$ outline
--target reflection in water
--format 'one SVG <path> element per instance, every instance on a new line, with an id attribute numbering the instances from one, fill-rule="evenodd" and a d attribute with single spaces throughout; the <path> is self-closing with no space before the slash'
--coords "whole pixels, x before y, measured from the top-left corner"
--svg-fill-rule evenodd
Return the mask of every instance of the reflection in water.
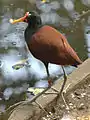
<path id="1" fill-rule="evenodd" d="M 24 80 L 27 79 L 27 75 L 28 77 L 26 70 L 23 68 L 17 71 L 15 70 L 13 70 L 12 66 L 16 61 L 17 60 L 18 62 L 18 56 L 17 56 L 13 54 L 6 54 L 8 55 L 4 55 L 2 58 L 2 61 L 4 61 L 4 66 L 3 64 L 2 70 L 3 72 L 2 73 L 5 79 L 6 79 L 5 83 L 7 84 L 11 84 L 12 81 L 15 81 L 21 79 L 19 78 L 23 78 L 20 80 Z"/>
<path id="2" fill-rule="evenodd" d="M 87 51 L 88 57 L 90 57 L 90 26 L 85 26 L 85 37 L 86 41 Z"/>
<path id="3" fill-rule="evenodd" d="M 72 19 L 79 20 L 80 18 L 79 19 L 80 14 L 78 12 L 74 11 L 70 12 L 69 14 Z"/>
<path id="4" fill-rule="evenodd" d="M 3 93 L 3 96 L 5 100 L 9 100 L 9 99 L 13 93 L 13 88 L 6 88 Z"/>
<path id="5" fill-rule="evenodd" d="M 90 7 L 90 0 L 81 0 L 82 3 L 87 6 Z"/>
<path id="6" fill-rule="evenodd" d="M 36 0 L 36 4 L 34 0 L 23 0 L 19 4 L 18 0 L 0 0 L 0 89 L 0 110 L 4 111 L 5 107 L 9 104 L 10 105 L 14 103 L 18 96 L 27 91 L 28 87 L 34 86 L 37 87 L 46 87 L 47 85 L 47 81 L 46 76 L 47 78 L 46 70 L 44 66 L 40 61 L 36 59 L 28 52 L 24 39 L 24 31 L 27 25 L 27 24 L 23 23 L 19 23 L 15 25 L 11 25 L 9 22 L 10 17 L 11 18 L 18 18 L 22 16 L 27 11 L 37 10 L 40 13 L 43 25 L 44 24 L 48 24 L 53 25 L 53 26 L 58 28 L 60 32 L 62 32 L 67 38 L 69 42 L 78 53 L 78 54 L 84 61 L 87 57 L 86 47 L 84 49 L 84 45 L 90 46 L 89 42 L 90 34 L 85 34 L 86 37 L 86 42 L 85 44 L 84 33 L 84 26 L 83 28 L 81 24 L 81 20 L 79 17 L 80 11 L 76 10 L 75 1 L 76 0 L 64 0 L 60 1 L 60 0 L 55 1 L 51 0 L 47 0 L 47 3 L 43 3 L 39 0 Z M 62 71 L 60 66 L 56 65 L 50 64 L 49 69 L 51 76 L 57 76 L 62 75 Z M 20 60 L 26 59 L 29 58 L 28 62 L 32 66 L 23 66 L 20 70 L 16 70 L 12 68 L 13 65 Z M 72 67 L 66 67 L 66 71 L 68 75 L 70 73 L 76 68 Z M 85 28 L 85 33 L 90 29 L 88 26 L 90 22 L 89 17 L 87 22 L 85 19 L 85 22 L 87 25 Z M 87 0 L 81 0 L 81 2 L 85 5 L 89 6 L 89 1 Z M 24 98 L 18 97 L 18 101 Z M 1 103 L 5 102 L 6 106 Z M 76 23 L 72 21 L 77 20 Z M 87 15 L 83 18 L 86 19 Z M 88 52 L 88 58 L 90 55 Z M 13 97 L 14 95 L 15 99 L 14 101 Z M 78 2 L 77 0 L 77 4 L 78 6 Z M 90 49 L 87 47 L 89 51 Z M 6 101 L 3 100 L 5 99 Z M 10 99 L 11 101 L 8 100 Z"/>
<path id="7" fill-rule="evenodd" d="M 74 20 L 79 20 L 79 15 L 80 17 L 79 11 L 78 13 L 75 9 L 75 3 L 74 5 L 75 1 L 76 0 L 70 0 L 66 1 L 68 0 L 63 0 L 63 6 L 67 11 L 69 16 Z"/>
<path id="8" fill-rule="evenodd" d="M 74 0 L 70 0 L 66 1 L 68 0 L 63 0 L 63 5 L 65 9 L 69 12 L 74 10 Z"/>
<path id="9" fill-rule="evenodd" d="M 60 7 L 60 3 L 57 1 L 53 1 L 51 2 L 47 1 L 47 3 L 42 3 L 41 1 L 37 0 L 36 3 L 36 7 L 40 10 L 45 13 L 51 12 L 53 10 L 58 10 Z"/>
<path id="10" fill-rule="evenodd" d="M 3 64 L 4 64 L 2 60 L 0 60 L 0 68 L 2 68 Z M 1 57 L 0 56 L 0 58 L 1 58 Z"/>
<path id="11" fill-rule="evenodd" d="M 88 18 L 88 21 L 87 21 L 90 26 L 90 15 Z"/>
<path id="12" fill-rule="evenodd" d="M 1 104 L 0 107 L 0 113 L 5 112 L 5 110 L 6 106 L 3 104 Z"/>
<path id="13" fill-rule="evenodd" d="M 41 16 L 41 17 L 43 24 L 52 24 L 50 25 L 55 24 L 55 26 L 60 27 L 61 24 L 62 26 L 66 27 L 70 26 L 70 20 L 66 17 L 61 17 L 55 12 L 50 12 L 46 13 L 42 13 Z"/>
<path id="14" fill-rule="evenodd" d="M 37 82 L 36 81 L 35 87 L 43 87 L 41 88 L 46 87 L 48 86 L 48 84 L 46 80 L 45 80 L 41 80 Z"/>
<path id="15" fill-rule="evenodd" d="M 28 89 L 29 85 L 30 84 L 25 83 L 23 84 L 21 84 L 23 85 L 15 88 L 13 88 L 13 94 L 17 94 L 16 95 L 20 94 L 24 92 Z"/>

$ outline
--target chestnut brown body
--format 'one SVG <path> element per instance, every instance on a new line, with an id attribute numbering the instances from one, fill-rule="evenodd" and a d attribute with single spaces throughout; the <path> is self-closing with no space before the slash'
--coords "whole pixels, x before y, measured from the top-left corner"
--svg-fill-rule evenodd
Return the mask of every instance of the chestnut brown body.
<path id="1" fill-rule="evenodd" d="M 65 71 L 63 66 L 66 65 L 71 65 L 77 67 L 77 65 L 81 64 L 82 62 L 79 58 L 76 53 L 73 49 L 69 44 L 66 38 L 59 32 L 54 28 L 51 27 L 47 25 L 42 26 L 42 21 L 40 15 L 39 15 L 35 12 L 26 12 L 25 16 L 16 20 L 11 19 L 10 22 L 13 24 L 19 22 L 24 22 L 28 23 L 28 25 L 26 29 L 24 34 L 25 36 L 25 40 L 27 44 L 29 49 L 34 57 L 40 60 L 44 63 L 46 70 L 48 78 L 50 77 L 48 66 L 49 63 L 58 64 L 56 65 L 61 65 L 62 67 L 63 72 L 64 76 L 64 81 L 61 89 L 59 93 L 59 96 L 62 93 L 66 82 L 67 78 Z M 48 79 L 48 86 L 50 87 L 52 84 L 52 80 L 50 79 Z M 67 106 L 66 102 L 64 98 L 63 93 L 62 96 L 62 97 L 66 106 Z"/>
<path id="2" fill-rule="evenodd" d="M 73 49 L 72 49 L 67 40 L 62 34 L 55 29 L 49 26 L 45 26 L 41 27 L 36 33 L 34 33 L 30 39 L 29 41 L 28 39 L 28 47 L 31 52 L 33 55 L 35 57 L 40 60 L 44 62 L 57 64 L 60 65 L 75 65 L 73 64 L 78 65 L 82 63 L 82 62 L 77 55 Z"/>

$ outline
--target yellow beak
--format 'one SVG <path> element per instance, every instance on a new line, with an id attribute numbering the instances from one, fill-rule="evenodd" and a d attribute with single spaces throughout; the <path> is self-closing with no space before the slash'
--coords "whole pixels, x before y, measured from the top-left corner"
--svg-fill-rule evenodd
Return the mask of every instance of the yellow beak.
<path id="1" fill-rule="evenodd" d="M 11 19 L 8 21 L 12 24 L 14 24 L 20 22 L 24 22 L 24 20 L 25 20 L 29 13 L 28 11 L 25 15 L 25 16 L 15 20 Z"/>

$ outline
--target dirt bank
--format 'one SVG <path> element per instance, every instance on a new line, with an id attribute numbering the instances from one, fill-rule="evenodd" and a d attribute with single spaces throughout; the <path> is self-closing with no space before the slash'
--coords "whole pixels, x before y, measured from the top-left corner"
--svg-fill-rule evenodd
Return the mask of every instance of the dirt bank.
<path id="1" fill-rule="evenodd" d="M 68 87 L 67 91 L 65 95 L 65 98 L 70 109 L 69 112 L 67 109 L 66 111 L 66 106 L 65 106 L 61 97 L 56 101 L 57 95 L 53 94 L 54 95 L 48 94 L 50 95 L 44 95 L 44 94 L 39 97 L 36 101 L 40 104 L 49 112 L 51 112 L 51 115 L 46 115 L 46 113 L 37 106 L 36 103 L 30 103 L 18 106 L 19 107 L 16 107 L 10 116 L 8 120 L 54 120 L 67 120 L 65 119 L 72 120 L 89 120 L 90 110 L 90 59 L 87 59 L 83 64 L 79 66 L 80 67 L 73 72 L 73 73 L 68 76 L 68 80 L 66 86 L 67 87 L 70 83 L 69 89 Z M 58 80 L 54 86 L 57 90 L 59 90 L 61 85 L 62 85 L 63 80 Z M 52 92 L 52 90 L 48 90 L 47 92 Z"/>

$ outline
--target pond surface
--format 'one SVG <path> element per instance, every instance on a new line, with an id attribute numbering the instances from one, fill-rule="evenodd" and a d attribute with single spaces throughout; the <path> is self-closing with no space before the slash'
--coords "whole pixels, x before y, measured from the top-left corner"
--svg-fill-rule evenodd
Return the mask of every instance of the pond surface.
<path id="1" fill-rule="evenodd" d="M 19 0 L 21 1 L 15 0 L 0 0 L 0 112 L 4 112 L 5 108 L 10 106 L 10 105 L 15 103 L 26 98 L 26 92 L 29 86 L 30 87 L 34 87 L 32 86 L 39 87 L 46 87 L 47 85 L 47 78 L 46 70 L 43 64 L 38 60 L 33 57 L 29 52 L 26 46 L 26 44 L 24 40 L 24 31 L 27 25 L 28 24 L 22 23 L 20 23 L 13 25 L 10 24 L 9 21 L 10 18 L 18 18 L 24 15 L 26 11 L 31 11 L 33 10 L 38 11 L 41 17 L 43 24 L 48 24 L 53 26 L 56 28 L 63 34 L 67 37 L 68 41 L 70 44 L 72 46 L 79 56 L 83 61 L 89 57 L 90 57 L 90 40 L 89 42 L 90 34 L 90 11 L 86 14 L 84 13 L 90 9 L 90 1 L 88 0 L 55 0 L 47 0 L 47 3 L 43 3 L 39 0 Z M 49 69 L 51 76 L 59 76 L 63 74 L 61 67 L 57 65 L 49 64 Z M 25 66 L 18 70 L 13 69 L 13 65 L 17 63 L 18 61 L 28 59 Z M 67 69 L 66 70 L 67 74 L 72 72 L 75 68 L 70 66 L 65 68 Z M 84 14 L 86 15 L 81 15 Z"/>

